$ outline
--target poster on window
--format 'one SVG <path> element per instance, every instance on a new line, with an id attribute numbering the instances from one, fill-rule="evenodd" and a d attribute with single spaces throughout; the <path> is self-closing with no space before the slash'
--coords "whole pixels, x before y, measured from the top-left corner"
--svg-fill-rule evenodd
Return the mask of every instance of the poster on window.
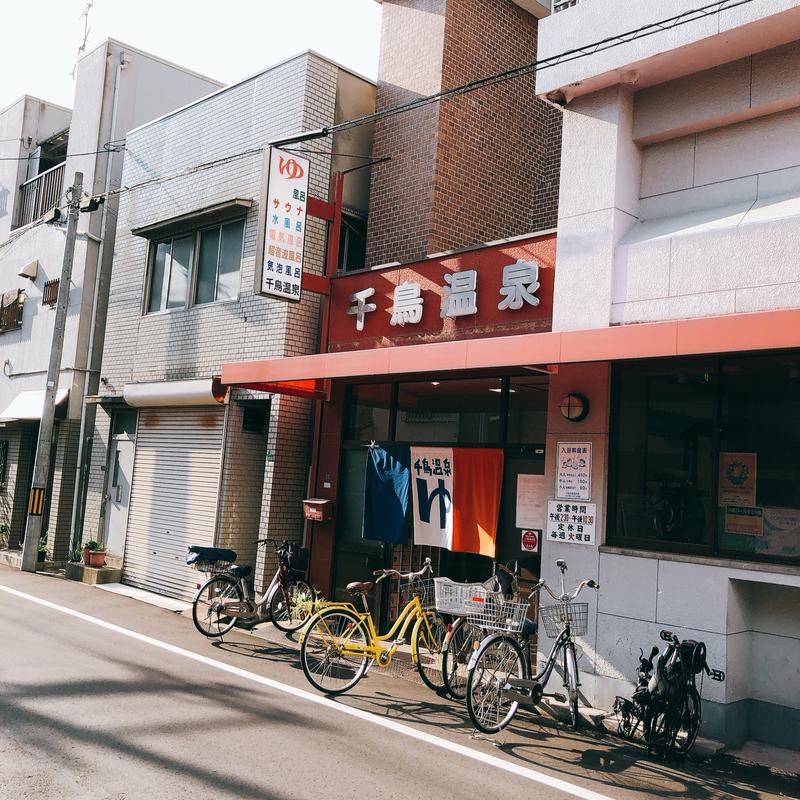
<path id="1" fill-rule="evenodd" d="M 543 523 L 546 510 L 545 489 L 545 479 L 543 474 L 518 474 L 517 479 L 515 527 L 519 529 L 534 528 L 541 528 Z"/>
<path id="2" fill-rule="evenodd" d="M 589 501 L 591 494 L 591 479 L 592 445 L 588 442 L 558 442 L 557 448 L 556 496 L 560 499 L 569 500 L 580 500 Z"/>
<path id="3" fill-rule="evenodd" d="M 763 536 L 763 510 L 758 507 L 734 506 L 729 505 L 725 507 L 724 526 L 725 533 L 753 536 Z"/>
<path id="4" fill-rule="evenodd" d="M 723 506 L 734 505 L 752 507 L 756 505 L 757 453 L 744 453 L 722 452 L 720 456 L 719 469 L 719 494 L 718 505 Z"/>
<path id="5" fill-rule="evenodd" d="M 269 173 L 265 205 L 266 222 L 265 226 L 261 284 L 261 294 L 296 302 L 301 299 L 303 260 L 305 242 L 310 163 L 308 159 L 272 147 L 269 156 Z"/>
<path id="6" fill-rule="evenodd" d="M 548 504 L 547 523 L 547 537 L 549 541 L 581 545 L 591 545 L 596 544 L 596 503 L 571 503 L 558 500 L 549 500 Z"/>

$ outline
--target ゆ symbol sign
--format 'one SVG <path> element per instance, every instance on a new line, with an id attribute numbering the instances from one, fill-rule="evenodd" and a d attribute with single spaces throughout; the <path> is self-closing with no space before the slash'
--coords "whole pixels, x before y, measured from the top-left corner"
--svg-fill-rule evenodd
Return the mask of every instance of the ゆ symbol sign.
<path id="1" fill-rule="evenodd" d="M 303 177 L 304 171 L 301 165 L 293 158 L 285 159 L 282 155 L 279 159 L 279 172 L 285 177 L 291 179 L 299 179 Z"/>

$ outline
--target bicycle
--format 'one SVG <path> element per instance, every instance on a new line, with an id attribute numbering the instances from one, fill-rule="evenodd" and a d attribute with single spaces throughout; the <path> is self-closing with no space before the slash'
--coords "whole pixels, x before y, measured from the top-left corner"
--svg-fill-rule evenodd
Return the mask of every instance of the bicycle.
<path id="1" fill-rule="evenodd" d="M 474 648 L 486 637 L 483 629 L 471 622 L 469 616 L 472 610 L 471 603 L 484 599 L 492 593 L 501 592 L 508 595 L 519 571 L 516 561 L 504 565 L 497 563 L 495 575 L 482 583 L 457 583 L 447 578 L 434 578 L 436 610 L 455 618 L 447 627 L 447 634 L 443 643 L 442 664 L 443 683 L 446 690 L 454 699 L 461 700 L 466 698 L 467 667 Z"/>
<path id="2" fill-rule="evenodd" d="M 571 595 L 564 588 L 564 577 L 567 567 L 564 560 L 555 561 L 561 572 L 561 594 L 555 595 L 543 579 L 539 580 L 524 602 L 509 600 L 503 595 L 490 597 L 482 603 L 475 603 L 475 611 L 470 618 L 474 624 L 498 632 L 488 635 L 473 654 L 468 667 L 466 698 L 469 716 L 476 729 L 486 734 L 499 733 L 512 721 L 520 705 L 534 711 L 543 697 L 548 696 L 568 704 L 572 729 L 579 727 L 578 688 L 580 684 L 574 636 L 585 635 L 588 625 L 588 603 L 573 603 L 584 587 L 599 589 L 599 584 L 591 579 L 582 581 Z M 527 615 L 531 600 L 543 587 L 559 605 L 539 609 L 548 636 L 556 639 L 541 672 L 532 675 L 530 656 L 530 638 L 539 628 Z M 563 680 L 567 695 L 543 692 L 552 673 L 559 654 L 563 654 Z"/>
<path id="3" fill-rule="evenodd" d="M 346 589 L 352 596 L 360 596 L 364 610 L 360 612 L 352 602 L 329 602 L 309 620 L 301 635 L 301 663 L 305 676 L 314 688 L 328 695 L 338 695 L 354 687 L 363 677 L 372 663 L 383 669 L 389 667 L 398 648 L 404 644 L 409 627 L 413 626 L 410 639 L 411 657 L 423 682 L 432 690 L 438 692 L 444 689 L 441 672 L 441 645 L 447 630 L 443 618 L 434 610 L 427 607 L 432 600 L 431 564 L 429 557 L 421 570 L 405 574 L 389 569 L 375 570 L 376 581 L 349 583 Z M 378 636 L 365 594 L 390 575 L 407 582 L 406 588 L 412 595 L 387 633 Z"/>
<path id="4" fill-rule="evenodd" d="M 206 637 L 217 638 L 226 634 L 240 621 L 255 624 L 265 620 L 267 607 L 272 622 L 279 630 L 289 633 L 299 630 L 314 612 L 317 599 L 316 592 L 304 577 L 308 561 L 308 551 L 291 542 L 266 538 L 255 540 L 257 545 L 272 544 L 280 564 L 265 593 L 252 595 L 247 580 L 252 571 L 249 565 L 235 565 L 236 552 L 228 549 L 193 546 L 188 547 L 186 563 L 201 571 L 211 573 L 211 577 L 198 587 L 192 602 L 192 619 L 197 630 Z"/>
<path id="5" fill-rule="evenodd" d="M 696 676 L 703 673 L 716 681 L 725 681 L 725 672 L 708 667 L 705 643 L 692 640 L 681 640 L 669 630 L 662 630 L 659 637 L 668 644 L 654 666 L 652 661 L 659 652 L 657 647 L 653 647 L 647 659 L 640 649 L 640 664 L 637 677 L 637 685 L 630 700 L 620 697 L 615 698 L 614 710 L 619 716 L 618 731 L 624 737 L 632 741 L 640 725 L 649 752 L 659 751 L 667 760 L 675 755 L 684 756 L 690 751 L 697 737 L 702 719 L 701 693 L 696 684 Z"/>

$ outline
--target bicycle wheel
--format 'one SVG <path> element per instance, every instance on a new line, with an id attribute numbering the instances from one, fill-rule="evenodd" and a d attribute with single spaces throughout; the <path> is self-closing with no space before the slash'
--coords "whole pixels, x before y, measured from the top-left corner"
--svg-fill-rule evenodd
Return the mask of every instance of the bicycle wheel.
<path id="1" fill-rule="evenodd" d="M 243 602 L 243 596 L 239 583 L 227 576 L 218 575 L 210 578 L 198 589 L 192 604 L 192 618 L 195 626 L 200 633 L 209 638 L 221 637 L 232 629 L 236 621 L 236 617 L 226 616 L 223 612 L 223 602 L 228 601 Z"/>
<path id="2" fill-rule="evenodd" d="M 470 658 L 476 646 L 484 637 L 481 629 L 461 617 L 456 620 L 452 627 L 447 648 L 443 653 L 442 664 L 443 681 L 446 689 L 453 698 L 462 700 L 466 697 L 467 669 Z"/>
<path id="3" fill-rule="evenodd" d="M 667 707 L 661 707 L 653 712 L 644 736 L 648 746 L 648 752 L 668 757 L 671 751 L 674 738 L 673 732 L 674 728 L 672 721 L 672 711 Z"/>
<path id="4" fill-rule="evenodd" d="M 701 721 L 701 701 L 697 689 L 693 686 L 688 686 L 680 704 L 678 715 L 679 722 L 676 726 L 673 745 L 676 752 L 680 755 L 686 755 L 693 745 L 698 733 Z"/>
<path id="5" fill-rule="evenodd" d="M 286 591 L 279 585 L 273 593 L 270 602 L 270 611 L 273 624 L 281 631 L 289 633 L 299 630 L 314 612 L 315 600 L 315 594 L 313 589 L 304 579 L 288 579 L 286 587 Z"/>
<path id="6" fill-rule="evenodd" d="M 425 611 L 425 616 L 417 621 L 412 632 L 412 654 L 416 652 L 416 666 L 420 676 L 425 684 L 436 693 L 445 688 L 442 667 L 442 649 L 447 630 L 446 624 L 441 616 L 436 611 Z"/>
<path id="7" fill-rule="evenodd" d="M 311 620 L 303 638 L 301 649 L 301 662 L 304 673 L 309 682 L 319 691 L 331 695 L 340 694 L 355 686 L 364 675 L 370 660 L 369 656 L 343 653 L 344 644 L 357 647 L 367 645 L 367 635 L 362 621 L 351 611 L 339 608 L 320 612 Z"/>
<path id="8" fill-rule="evenodd" d="M 469 670 L 466 689 L 466 697 L 468 713 L 473 724 L 479 731 L 488 734 L 496 733 L 502 730 L 511 722 L 518 708 L 518 702 L 509 698 L 504 691 L 510 677 L 527 678 L 524 656 L 519 644 L 513 637 L 498 635 L 483 643 L 477 652 L 474 666 Z"/>
<path id="9" fill-rule="evenodd" d="M 567 689 L 568 704 L 569 708 L 571 726 L 573 730 L 577 730 L 580 723 L 580 719 L 578 711 L 578 673 L 577 662 L 574 645 L 570 642 L 565 645 L 565 685 Z"/>

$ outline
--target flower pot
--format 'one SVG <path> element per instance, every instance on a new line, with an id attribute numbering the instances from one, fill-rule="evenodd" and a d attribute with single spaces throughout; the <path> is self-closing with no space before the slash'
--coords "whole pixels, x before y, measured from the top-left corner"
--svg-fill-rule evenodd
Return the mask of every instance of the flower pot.
<path id="1" fill-rule="evenodd" d="M 83 550 L 83 561 L 84 565 L 89 566 L 90 564 L 90 555 L 91 551 L 86 547 L 84 547 Z"/>
<path id="2" fill-rule="evenodd" d="M 37 556 L 37 563 L 41 563 L 46 561 L 46 551 L 39 550 Z"/>
<path id="3" fill-rule="evenodd" d="M 89 550 L 89 559 L 88 566 L 96 568 L 104 566 L 106 551 L 104 550 Z"/>

